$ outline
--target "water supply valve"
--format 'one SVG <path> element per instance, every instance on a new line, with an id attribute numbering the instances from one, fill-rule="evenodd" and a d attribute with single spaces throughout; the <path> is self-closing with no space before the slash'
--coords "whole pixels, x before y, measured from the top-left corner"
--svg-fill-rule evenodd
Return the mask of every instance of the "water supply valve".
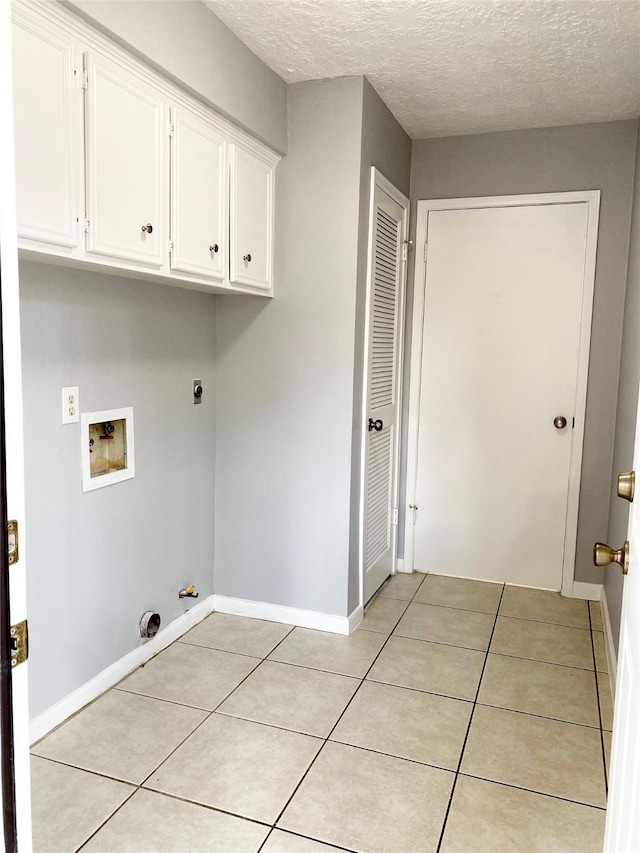
<path id="1" fill-rule="evenodd" d="M 183 587 L 178 591 L 178 595 L 180 599 L 187 597 L 195 598 L 199 598 L 199 593 L 195 589 L 194 585 L 189 585 L 191 586 Z"/>

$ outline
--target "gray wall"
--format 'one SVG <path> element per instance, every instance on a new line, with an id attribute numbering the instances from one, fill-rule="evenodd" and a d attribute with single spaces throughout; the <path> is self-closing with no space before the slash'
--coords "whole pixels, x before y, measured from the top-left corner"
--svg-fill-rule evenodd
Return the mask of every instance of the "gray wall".
<path id="1" fill-rule="evenodd" d="M 211 296 L 135 280 L 24 262 L 20 265 L 23 357 L 26 476 L 26 521 L 29 532 L 28 600 L 29 604 L 31 713 L 35 717 L 137 646 L 137 620 L 147 608 L 159 611 L 165 626 L 195 603 L 177 598 L 177 589 L 188 582 L 196 583 L 202 598 L 212 593 L 214 470 L 215 299 Z M 135 479 L 82 494 L 79 424 L 61 425 L 61 386 L 78 384 L 82 412 L 132 405 L 135 411 Z M 203 378 L 205 392 L 201 406 L 192 405 L 192 378 Z"/>
<path id="2" fill-rule="evenodd" d="M 611 501 L 607 542 L 617 549 L 627 537 L 629 503 L 616 497 L 617 474 L 632 469 L 638 395 L 638 387 L 640 380 L 640 122 L 638 128 L 638 142 L 636 151 L 635 184 L 631 230 L 621 358 L 611 490 Z M 623 584 L 623 576 L 616 565 L 605 569 L 605 590 L 614 640 L 617 648 L 619 634 Z"/>
<path id="3" fill-rule="evenodd" d="M 362 426 L 365 416 L 362 407 L 363 390 L 362 385 L 364 366 L 364 339 L 366 320 L 366 292 L 370 191 L 370 170 L 373 165 L 398 189 L 408 197 L 410 188 L 411 140 L 399 124 L 366 78 L 363 87 L 361 171 L 358 243 L 358 271 L 357 276 L 353 408 L 351 529 L 349 587 L 349 611 L 357 606 L 359 598 L 359 509 L 360 497 Z"/>
<path id="4" fill-rule="evenodd" d="M 286 84 L 254 54 L 214 15 L 201 3 L 194 0 L 69 0 L 63 4 L 109 35 L 176 82 L 281 153 L 286 151 Z"/>
<path id="5" fill-rule="evenodd" d="M 607 536 L 615 419 L 635 156 L 637 122 L 628 121 L 413 141 L 411 199 L 518 194 L 598 189 L 602 191 L 584 451 L 575 578 L 581 581 L 602 583 L 602 571 L 592 565 L 592 542 Z"/>
<path id="6" fill-rule="evenodd" d="M 345 616 L 348 611 L 347 597 L 354 348 L 363 85 L 361 77 L 295 84 L 289 87 L 289 155 L 279 163 L 276 176 L 275 298 L 269 302 L 259 298 L 225 297 L 218 299 L 217 322 L 218 355 L 216 525 L 214 581 L 215 593 Z"/>

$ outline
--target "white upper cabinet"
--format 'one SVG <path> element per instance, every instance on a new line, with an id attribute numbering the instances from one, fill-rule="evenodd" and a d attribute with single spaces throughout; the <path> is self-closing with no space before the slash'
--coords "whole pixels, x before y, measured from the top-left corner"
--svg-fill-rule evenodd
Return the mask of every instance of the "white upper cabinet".
<path id="1" fill-rule="evenodd" d="M 45 261 L 54 256 L 61 263 L 218 293 L 242 292 L 273 296 L 273 209 L 276 154 L 120 47 L 58 3 L 12 0 L 19 249 L 22 257 Z"/>
<path id="2" fill-rule="evenodd" d="M 230 283 L 263 290 L 271 290 L 273 282 L 273 190 L 274 168 L 273 164 L 239 145 L 231 145 L 230 194 Z"/>
<path id="3" fill-rule="evenodd" d="M 50 25 L 46 27 L 34 26 L 28 18 L 16 14 L 13 29 L 13 46 L 16 172 L 18 236 L 63 247 L 71 247 L 77 244 L 78 227 L 77 192 L 78 147 L 77 130 L 78 97 L 81 105 L 81 81 L 74 73 L 74 45 L 72 37 L 62 30 Z"/>
<path id="4" fill-rule="evenodd" d="M 225 138 L 214 125 L 192 111 L 180 108 L 172 108 L 171 169 L 171 268 L 176 271 L 224 281 L 228 267 L 228 233 L 226 164 L 225 157 Z"/>
<path id="5" fill-rule="evenodd" d="M 88 226 L 87 233 L 87 251 L 94 253 L 155 266 L 163 266 L 168 256 L 165 207 L 166 143 L 168 120 L 163 95 L 130 69 L 104 58 L 85 54 L 87 76 L 86 107 L 86 189 Z"/>

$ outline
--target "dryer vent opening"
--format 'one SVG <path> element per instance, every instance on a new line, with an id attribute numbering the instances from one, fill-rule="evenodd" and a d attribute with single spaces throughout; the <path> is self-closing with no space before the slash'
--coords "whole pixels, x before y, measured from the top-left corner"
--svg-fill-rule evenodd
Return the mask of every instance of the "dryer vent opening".
<path id="1" fill-rule="evenodd" d="M 160 614 L 149 611 L 143 614 L 139 623 L 139 634 L 141 638 L 152 638 L 157 634 L 160 627 L 161 621 Z"/>

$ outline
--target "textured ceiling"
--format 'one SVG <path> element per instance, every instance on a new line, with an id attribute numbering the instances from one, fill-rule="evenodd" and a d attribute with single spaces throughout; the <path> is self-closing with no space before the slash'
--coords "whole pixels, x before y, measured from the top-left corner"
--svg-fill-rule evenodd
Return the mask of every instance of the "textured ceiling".
<path id="1" fill-rule="evenodd" d="M 415 138 L 452 135 L 632 118 L 640 116 L 640 0 L 411 0 L 207 0 L 206 5 L 264 61 L 287 82 L 365 74 L 408 133 Z"/>

